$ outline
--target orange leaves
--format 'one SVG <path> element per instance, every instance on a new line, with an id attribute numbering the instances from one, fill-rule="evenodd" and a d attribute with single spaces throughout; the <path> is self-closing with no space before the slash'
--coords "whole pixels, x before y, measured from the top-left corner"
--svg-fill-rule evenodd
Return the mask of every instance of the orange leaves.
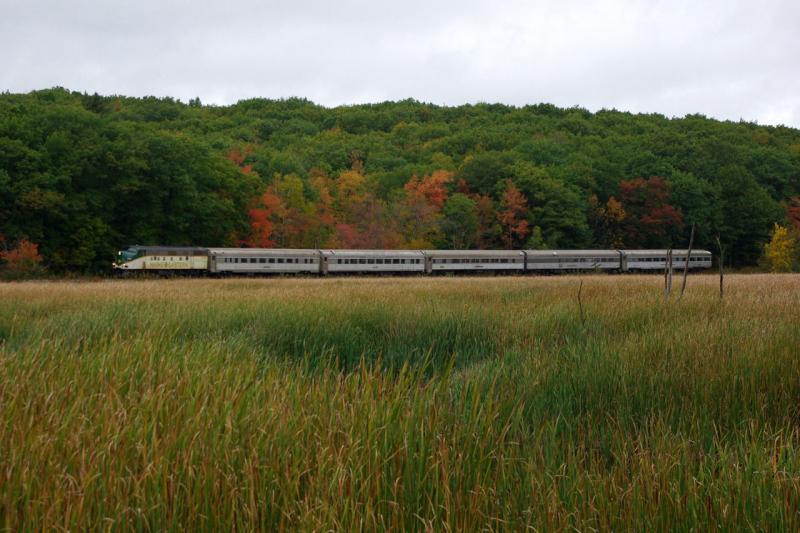
<path id="1" fill-rule="evenodd" d="M 273 218 L 283 208 L 281 199 L 269 188 L 259 198 L 255 206 L 249 210 L 250 232 L 248 238 L 244 242 L 247 246 L 268 248 L 276 245 L 273 236 L 275 225 Z"/>
<path id="2" fill-rule="evenodd" d="M 407 197 L 412 197 L 423 198 L 437 209 L 441 210 L 448 197 L 447 185 L 452 181 L 454 174 L 451 172 L 443 170 L 437 170 L 430 174 L 424 176 L 421 180 L 415 175 L 408 181 L 404 187 Z"/>
<path id="3" fill-rule="evenodd" d="M 589 199 L 590 212 L 590 216 L 595 222 L 596 227 L 602 231 L 606 245 L 616 248 L 623 248 L 625 241 L 623 231 L 623 224 L 626 219 L 627 214 L 621 202 L 612 195 L 605 204 L 601 204 L 596 195 L 592 195 Z"/>
<path id="4" fill-rule="evenodd" d="M 3 268 L 5 277 L 16 278 L 28 277 L 36 274 L 40 272 L 43 259 L 38 250 L 38 245 L 22 237 L 18 242 L 15 248 L 5 251 L 0 251 L 0 259 L 4 263 Z M 0 234 L 1 242 L 5 242 L 5 238 Z"/>
<path id="5" fill-rule="evenodd" d="M 253 152 L 253 147 L 249 145 L 242 149 L 235 147 L 231 148 L 226 154 L 226 158 L 233 162 L 237 166 L 242 167 L 245 160 L 248 155 Z"/>
<path id="6" fill-rule="evenodd" d="M 500 210 L 497 217 L 504 229 L 503 240 L 508 248 L 513 248 L 516 241 L 521 241 L 529 234 L 529 224 L 525 216 L 527 212 L 527 200 L 523 194 L 514 184 L 511 180 L 507 180 L 506 184 L 506 188 L 500 200 Z"/>
<path id="7" fill-rule="evenodd" d="M 611 222 L 620 223 L 626 218 L 626 214 L 624 209 L 621 203 L 613 196 L 611 196 L 606 204 L 604 212 L 605 218 Z"/>
<path id="8" fill-rule="evenodd" d="M 253 145 L 247 145 L 242 149 L 235 147 L 231 148 L 226 154 L 226 158 L 235 164 L 245 175 L 253 175 L 254 173 L 252 164 L 243 164 L 249 154 L 253 153 Z"/>

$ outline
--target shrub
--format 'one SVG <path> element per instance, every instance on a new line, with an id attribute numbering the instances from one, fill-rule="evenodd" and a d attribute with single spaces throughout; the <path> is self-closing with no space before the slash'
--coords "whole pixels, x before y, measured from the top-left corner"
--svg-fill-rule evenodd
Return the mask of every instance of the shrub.
<path id="1" fill-rule="evenodd" d="M 38 251 L 38 245 L 22 237 L 17 243 L 16 247 L 9 250 L 0 251 L 0 261 L 2 261 L 2 266 L 0 269 L 0 277 L 7 279 L 22 279 L 34 277 L 42 274 L 44 270 L 42 263 L 43 258 Z"/>

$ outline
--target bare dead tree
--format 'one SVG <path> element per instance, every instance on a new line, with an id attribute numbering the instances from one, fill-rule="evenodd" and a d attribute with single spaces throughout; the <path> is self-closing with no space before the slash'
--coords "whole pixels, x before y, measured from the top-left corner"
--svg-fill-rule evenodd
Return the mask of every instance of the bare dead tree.
<path id="1" fill-rule="evenodd" d="M 671 291 L 671 274 L 672 264 L 671 259 L 672 249 L 670 248 L 667 252 L 665 264 L 664 275 L 664 295 L 667 299 Z"/>
<path id="2" fill-rule="evenodd" d="M 681 291 L 678 300 L 682 298 L 685 291 L 689 269 L 695 231 L 695 224 L 693 224 L 691 229 L 690 238 L 684 269 Z"/>
<path id="3" fill-rule="evenodd" d="M 586 327 L 585 326 L 585 317 L 581 297 L 583 282 L 582 278 L 580 281 L 579 289 L 577 294 L 577 298 L 579 307 L 580 315 L 582 326 Z"/>
<path id="4" fill-rule="evenodd" d="M 668 282 L 669 288 L 668 292 L 671 294 L 673 283 L 673 275 L 674 267 L 673 269 L 674 263 L 673 259 L 674 257 L 674 251 L 671 247 L 668 252 L 668 257 L 669 277 Z"/>
<path id="5" fill-rule="evenodd" d="M 718 245 L 719 253 L 719 297 L 721 301 L 723 299 L 724 291 L 724 248 L 721 243 L 720 235 L 716 235 L 716 240 Z"/>

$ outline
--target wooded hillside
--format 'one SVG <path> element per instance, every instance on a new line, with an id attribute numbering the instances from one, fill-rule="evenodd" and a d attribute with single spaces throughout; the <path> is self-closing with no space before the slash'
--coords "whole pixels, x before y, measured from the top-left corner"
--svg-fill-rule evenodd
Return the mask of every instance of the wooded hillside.
<path id="1" fill-rule="evenodd" d="M 229 107 L 204 106 L 197 99 L 185 104 L 171 99 L 106 97 L 53 89 L 24 94 L 0 94 L 0 247 L 10 247 L 24 239 L 37 244 L 46 266 L 54 271 L 95 271 L 107 269 L 116 250 L 130 244 L 223 245 L 378 248 L 637 247 L 685 246 L 691 224 L 696 225 L 695 246 L 716 250 L 714 237 L 719 234 L 733 265 L 755 264 L 775 223 L 800 226 L 800 130 L 716 121 L 698 115 L 677 119 L 612 111 L 591 112 L 542 104 L 520 108 L 496 104 L 443 107 L 411 101 L 329 108 L 302 99 L 242 101 Z"/>

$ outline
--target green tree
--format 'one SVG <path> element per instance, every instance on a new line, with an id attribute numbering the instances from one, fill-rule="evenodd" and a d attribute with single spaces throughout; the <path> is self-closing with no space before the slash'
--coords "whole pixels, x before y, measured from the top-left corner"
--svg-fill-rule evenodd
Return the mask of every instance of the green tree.
<path id="1" fill-rule="evenodd" d="M 469 249 L 474 246 L 478 227 L 478 214 L 476 202 L 467 195 L 460 193 L 454 193 L 445 203 L 443 209 L 444 218 L 442 222 L 442 227 L 447 247 L 454 249 Z"/>

